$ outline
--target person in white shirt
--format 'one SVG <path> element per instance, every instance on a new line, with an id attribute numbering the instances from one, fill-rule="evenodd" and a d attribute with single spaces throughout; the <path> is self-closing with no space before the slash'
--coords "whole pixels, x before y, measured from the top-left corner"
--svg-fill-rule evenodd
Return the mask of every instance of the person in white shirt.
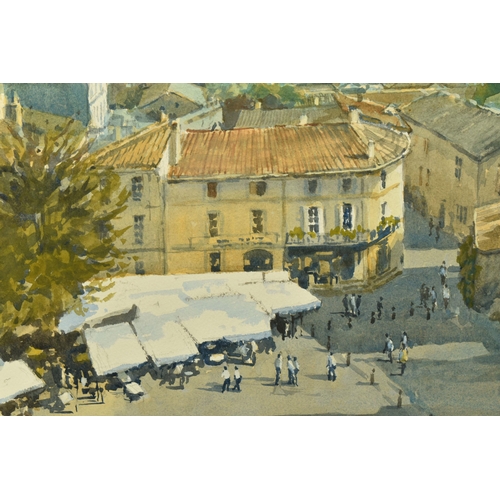
<path id="1" fill-rule="evenodd" d="M 294 374 L 294 378 L 295 384 L 298 388 L 298 373 L 300 369 L 300 366 L 297 357 L 294 357 L 293 359 L 294 369 L 295 367 Z"/>
<path id="2" fill-rule="evenodd" d="M 279 385 L 281 372 L 282 368 L 282 362 L 281 353 L 279 353 L 275 361 L 276 377 L 275 381 L 275 385 Z"/>
<path id="3" fill-rule="evenodd" d="M 443 294 L 444 307 L 446 311 L 447 310 L 449 305 L 451 294 L 450 295 L 450 290 L 447 284 L 444 284 L 442 295 Z"/>
<path id="4" fill-rule="evenodd" d="M 242 378 L 241 374 L 240 374 L 237 366 L 235 366 L 234 377 L 235 386 L 233 387 L 233 391 L 235 390 L 241 391 L 240 385 Z"/>
<path id="5" fill-rule="evenodd" d="M 294 385 L 294 375 L 295 367 L 292 360 L 292 357 L 289 355 L 287 358 L 288 379 L 288 384 Z"/>
<path id="6" fill-rule="evenodd" d="M 223 373 L 222 371 L 221 378 L 224 378 L 224 380 L 222 388 L 222 393 L 224 393 L 226 389 L 229 390 L 230 386 L 230 373 L 227 367 L 228 366 L 224 366 Z"/>
<path id="7" fill-rule="evenodd" d="M 336 379 L 336 375 L 335 371 L 336 367 L 336 363 L 334 358 L 333 356 L 333 352 L 330 352 L 327 358 L 328 379 L 328 380 L 335 381 Z"/>

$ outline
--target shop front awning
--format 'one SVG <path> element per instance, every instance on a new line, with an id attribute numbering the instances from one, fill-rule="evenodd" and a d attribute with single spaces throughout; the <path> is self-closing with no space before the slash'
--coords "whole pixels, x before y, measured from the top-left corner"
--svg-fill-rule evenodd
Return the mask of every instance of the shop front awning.
<path id="1" fill-rule="evenodd" d="M 8 362 L 4 362 L 0 359 L 0 405 L 13 400 L 19 396 L 44 387 L 45 383 L 34 373 L 24 361 L 19 360 Z"/>
<path id="2" fill-rule="evenodd" d="M 270 317 L 261 307 L 252 300 L 242 295 L 228 295 L 224 296 L 202 299 L 192 302 L 189 307 L 179 312 L 180 320 L 185 329 L 194 337 L 199 344 L 224 339 L 232 342 L 258 340 L 272 336 L 270 328 Z"/>
<path id="3" fill-rule="evenodd" d="M 120 324 L 86 329 L 84 335 L 88 348 L 91 361 L 95 371 L 99 376 L 126 371 L 126 370 L 140 366 L 147 362 L 147 357 L 136 336 L 128 322 Z"/>

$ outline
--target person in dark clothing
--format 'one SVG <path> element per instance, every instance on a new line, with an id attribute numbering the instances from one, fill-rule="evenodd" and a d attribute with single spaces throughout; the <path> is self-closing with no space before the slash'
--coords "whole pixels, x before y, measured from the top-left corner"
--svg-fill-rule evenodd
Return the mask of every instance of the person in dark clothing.
<path id="1" fill-rule="evenodd" d="M 332 320 L 329 320 L 327 324 L 327 330 L 330 331 L 332 326 Z"/>
<path id="2" fill-rule="evenodd" d="M 227 366 L 224 366 L 223 373 L 222 371 L 221 378 L 224 378 L 224 380 L 222 388 L 222 393 L 226 392 L 225 391 L 225 390 L 229 391 L 230 385 L 230 374 L 228 369 Z"/>
<path id="3" fill-rule="evenodd" d="M 372 312 L 371 315 L 370 323 L 373 324 L 374 324 L 376 320 L 375 316 L 375 312 Z"/>
<path id="4" fill-rule="evenodd" d="M 356 298 L 356 308 L 357 314 L 359 317 L 360 313 L 361 297 L 362 296 L 358 294 Z"/>
<path id="5" fill-rule="evenodd" d="M 348 319 L 348 323 L 347 325 L 350 330 L 352 327 L 352 319 L 350 316 Z"/>
<path id="6" fill-rule="evenodd" d="M 426 287 L 425 283 L 423 283 L 420 288 L 420 305 L 425 307 L 425 308 L 427 307 L 426 302 Z"/>
<path id="7" fill-rule="evenodd" d="M 346 366 L 350 366 L 351 358 L 351 354 L 349 351 L 346 356 Z"/>
<path id="8" fill-rule="evenodd" d="M 396 310 L 394 306 L 392 308 L 392 312 L 391 319 L 394 320 L 396 319 Z"/>
<path id="9" fill-rule="evenodd" d="M 436 244 L 438 243 L 440 236 L 440 228 L 441 230 L 439 223 L 438 223 L 435 228 L 436 235 L 435 239 L 436 237 Z"/>
<path id="10" fill-rule="evenodd" d="M 414 316 L 414 304 L 412 301 L 411 303 L 409 312 L 410 316 Z"/>
<path id="11" fill-rule="evenodd" d="M 433 235 L 432 234 L 432 230 L 434 226 L 433 220 L 432 216 L 429 221 L 429 236 Z"/>
<path id="12" fill-rule="evenodd" d="M 430 320 L 431 316 L 431 312 L 430 308 L 427 307 L 427 312 L 426 319 L 429 320 Z"/>
<path id="13" fill-rule="evenodd" d="M 242 378 L 241 374 L 239 373 L 238 366 L 235 366 L 234 379 L 235 385 L 232 390 L 237 390 L 240 392 L 241 390 L 240 385 Z"/>
<path id="14" fill-rule="evenodd" d="M 376 305 L 378 313 L 378 319 L 380 320 L 382 316 L 382 311 L 383 307 L 382 300 L 383 302 L 383 297 L 380 297 Z"/>
<path id="15" fill-rule="evenodd" d="M 345 311 L 345 315 L 348 316 L 349 314 L 349 299 L 347 294 L 346 293 L 343 299 L 342 298 L 342 303 L 344 307 Z"/>

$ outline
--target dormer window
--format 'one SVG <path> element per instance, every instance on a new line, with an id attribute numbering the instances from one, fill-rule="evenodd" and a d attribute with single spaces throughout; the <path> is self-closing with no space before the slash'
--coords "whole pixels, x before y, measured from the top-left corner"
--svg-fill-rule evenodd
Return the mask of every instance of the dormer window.
<path id="1" fill-rule="evenodd" d="M 250 193 L 250 194 L 259 196 L 263 196 L 266 192 L 267 186 L 266 182 L 260 181 L 256 182 L 250 182 L 250 187 L 249 185 Z"/>

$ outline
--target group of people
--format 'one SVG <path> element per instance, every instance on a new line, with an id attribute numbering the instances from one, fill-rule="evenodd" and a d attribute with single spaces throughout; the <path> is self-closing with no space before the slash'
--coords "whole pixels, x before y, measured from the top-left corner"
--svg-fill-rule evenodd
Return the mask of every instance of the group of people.
<path id="1" fill-rule="evenodd" d="M 400 363 L 401 369 L 401 376 L 403 375 L 405 370 L 408 359 L 408 336 L 406 332 L 407 331 L 403 331 L 401 340 L 397 362 Z M 385 335 L 385 341 L 384 348 L 382 352 L 383 354 L 387 354 L 389 362 L 393 364 L 394 343 L 390 335 L 387 332 Z"/>
<path id="2" fill-rule="evenodd" d="M 438 297 L 435 285 L 429 288 L 424 282 L 420 288 L 420 305 L 426 309 L 427 313 L 427 319 L 430 319 L 430 311 L 434 312 L 438 307 Z M 451 293 L 447 281 L 448 276 L 446 262 L 443 261 L 438 271 L 442 288 L 442 299 L 443 297 L 444 310 L 447 311 L 450 303 Z M 430 308 L 428 303 L 430 301 Z"/>
<path id="3" fill-rule="evenodd" d="M 288 384 L 291 385 L 298 386 L 298 375 L 300 367 L 297 357 L 295 356 L 287 355 Z M 279 385 L 281 377 L 283 359 L 281 353 L 279 353 L 275 361 L 275 370 L 276 372 L 275 385 Z"/>
<path id="4" fill-rule="evenodd" d="M 224 366 L 221 376 L 224 379 L 222 389 L 222 393 L 230 390 L 231 375 L 227 366 Z M 235 365 L 234 374 L 234 380 L 235 386 L 231 389 L 234 391 L 236 390 L 241 393 L 241 389 L 240 385 L 242 380 L 242 377 L 240 373 L 237 365 Z"/>
<path id="5" fill-rule="evenodd" d="M 342 300 L 345 312 L 345 316 L 349 317 L 351 316 L 355 317 L 360 315 L 361 299 L 361 295 L 352 293 L 350 296 L 347 293 Z"/>

